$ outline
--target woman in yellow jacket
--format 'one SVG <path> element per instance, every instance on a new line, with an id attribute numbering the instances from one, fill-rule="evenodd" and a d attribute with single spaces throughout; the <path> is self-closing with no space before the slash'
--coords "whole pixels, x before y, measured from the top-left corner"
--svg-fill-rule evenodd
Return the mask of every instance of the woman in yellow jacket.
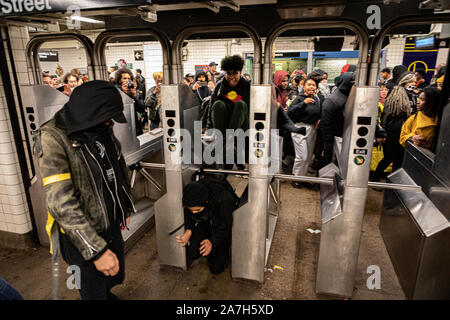
<path id="1" fill-rule="evenodd" d="M 407 119 L 405 123 L 403 124 L 399 142 L 404 147 L 406 146 L 406 142 L 409 140 L 416 145 L 426 148 L 431 148 L 435 133 L 435 128 L 437 124 L 438 116 L 437 117 L 440 97 L 440 91 L 433 87 L 428 86 L 420 93 L 417 106 L 418 112 Z"/>

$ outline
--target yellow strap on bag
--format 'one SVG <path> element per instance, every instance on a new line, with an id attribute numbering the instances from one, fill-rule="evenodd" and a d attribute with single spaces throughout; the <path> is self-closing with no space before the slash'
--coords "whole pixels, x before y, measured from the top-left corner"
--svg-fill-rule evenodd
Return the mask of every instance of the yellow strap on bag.
<path id="1" fill-rule="evenodd" d="M 51 233 L 52 235 L 52 230 L 55 224 L 55 220 L 48 212 L 48 215 L 46 225 L 46 231 L 50 241 L 50 254 L 53 254 L 52 242 Z"/>
<path id="2" fill-rule="evenodd" d="M 48 213 L 48 215 L 46 225 L 46 231 L 49 238 L 50 244 L 50 254 L 53 254 L 52 239 L 52 232 L 54 232 L 53 228 L 56 227 L 56 220 L 52 217 L 50 213 Z M 65 234 L 64 230 L 61 228 L 60 227 L 60 232 L 63 234 Z"/>

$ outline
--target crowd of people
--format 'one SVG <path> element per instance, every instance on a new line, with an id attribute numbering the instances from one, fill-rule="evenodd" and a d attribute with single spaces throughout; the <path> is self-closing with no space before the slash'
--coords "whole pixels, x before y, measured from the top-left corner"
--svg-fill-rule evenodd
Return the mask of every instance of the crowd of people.
<path id="1" fill-rule="evenodd" d="M 298 68 L 290 73 L 283 70 L 276 71 L 273 76 L 273 84 L 276 88 L 278 113 L 278 128 L 283 139 L 283 165 L 286 171 L 292 163 L 292 174 L 299 176 L 317 172 L 333 160 L 334 137 L 342 137 L 344 120 L 344 108 L 355 78 L 356 66 L 348 64 L 342 67 L 340 75 L 334 79 L 334 85 L 328 84 L 328 72 L 318 69 L 308 74 Z M 381 70 L 379 84 L 380 88 L 379 113 L 375 145 L 382 144 L 384 157 L 379 163 L 375 171 L 371 173 L 371 179 L 378 181 L 382 178 L 386 168 L 392 163 L 394 170 L 401 166 L 406 141 L 411 140 L 414 144 L 431 149 L 436 124 L 439 92 L 443 84 L 446 66 L 438 66 L 430 84 L 426 83 L 426 72 L 422 68 L 410 73 L 404 65 L 397 65 L 393 69 L 385 68 Z M 249 128 L 249 112 L 251 75 L 242 72 L 245 63 L 241 55 L 226 56 L 221 62 L 220 68 L 221 72 L 217 71 L 218 63 L 210 62 L 207 68 L 186 74 L 183 81 L 192 91 L 198 102 L 203 131 L 214 128 L 221 131 L 224 137 L 226 129 L 241 129 L 245 131 Z M 124 64 L 109 68 L 109 81 L 135 101 L 135 113 L 136 135 L 161 127 L 161 86 L 164 80 L 162 71 L 153 73 L 155 85 L 147 90 L 145 80 L 140 69 L 136 69 L 135 75 Z M 76 87 L 88 81 L 88 77 L 75 68 L 65 75 L 59 65 L 56 72 L 62 76 L 43 74 L 43 82 L 69 96 Z M 318 188 L 308 183 L 292 182 L 295 188 Z M 236 161 L 237 169 L 243 169 L 245 165 Z M 231 169 L 234 164 L 226 164 L 224 168 Z M 248 157 L 247 151 L 245 158 L 247 163 Z"/>
<path id="2" fill-rule="evenodd" d="M 112 131 L 112 121 L 125 123 L 121 91 L 134 100 L 137 135 L 161 126 L 161 86 L 164 80 L 162 71 L 153 73 L 155 85 L 147 90 L 141 70 L 137 69 L 135 74 L 124 66 L 109 68 L 109 81 L 88 81 L 76 68 L 64 75 L 60 85 L 58 77 L 43 74 L 45 83 L 69 96 L 69 102 L 47 123 L 41 127 L 39 163 L 47 196 L 49 214 L 58 226 L 51 233 L 59 236 L 60 253 L 67 263 L 79 266 L 83 274 L 80 292 L 83 299 L 115 299 L 110 289 L 124 280 L 124 260 L 123 241 L 120 231 L 128 227 L 133 206 L 130 191 L 128 169 L 120 152 L 120 146 Z M 283 139 L 283 157 L 286 169 L 296 176 L 312 174 L 332 162 L 335 137 L 342 137 L 346 103 L 355 81 L 356 65 L 344 65 L 333 86 L 328 84 L 328 72 L 318 69 L 308 74 L 299 69 L 291 73 L 280 69 L 273 73 L 273 84 L 276 93 L 277 127 Z M 440 95 L 446 67 L 439 65 L 431 84 L 427 84 L 425 70 L 408 71 L 405 66 L 399 65 L 392 69 L 384 68 L 380 75 L 379 114 L 375 137 L 377 143 L 383 146 L 384 157 L 371 175 L 371 180 L 379 181 L 384 171 L 392 162 L 394 170 L 401 166 L 405 146 L 408 141 L 422 148 L 432 148 L 439 113 Z M 196 259 L 202 256 L 207 257 L 211 272 L 217 274 L 222 273 L 230 262 L 232 215 L 240 200 L 226 179 L 201 178 L 187 184 L 183 189 L 184 224 L 173 233 L 185 226 L 185 233 L 173 237 L 175 241 L 186 248 L 188 266 Z M 216 71 L 218 64 L 211 62 L 206 70 L 197 70 L 195 74 L 187 73 L 183 82 L 197 99 L 204 132 L 211 128 L 220 131 L 226 143 L 226 129 L 249 129 L 251 75 L 243 73 L 245 62 L 241 55 L 225 56 L 220 63 L 220 72 Z M 225 163 L 225 169 L 231 169 L 235 165 L 242 171 L 248 161 L 248 151 L 243 162 Z M 292 182 L 295 188 L 316 189 L 315 184 Z M 78 147 L 82 152 L 85 166 L 75 152 Z M 289 157 L 293 158 L 292 170 L 287 165 Z M 81 190 L 75 198 L 73 189 Z M 97 190 L 104 190 L 101 196 Z"/>
<path id="3" fill-rule="evenodd" d="M 426 71 L 418 68 L 415 72 L 408 71 L 404 65 L 397 65 L 393 69 L 385 68 L 381 71 L 380 85 L 379 112 L 379 118 L 376 136 L 376 143 L 382 143 L 384 157 L 378 164 L 374 172 L 371 172 L 371 180 L 378 181 L 383 177 L 386 169 L 392 164 L 392 171 L 396 170 L 402 166 L 404 151 L 407 141 L 411 141 L 415 145 L 425 148 L 431 149 L 435 136 L 435 130 L 438 120 L 440 101 L 440 95 L 447 67 L 442 65 L 437 66 L 435 74 L 429 83 L 426 82 Z"/>
<path id="4" fill-rule="evenodd" d="M 80 70 L 75 68 L 68 73 L 64 73 L 62 67 L 58 65 L 55 74 L 51 75 L 48 71 L 43 72 L 42 77 L 43 84 L 45 84 L 62 92 L 66 95 L 70 96 L 75 88 L 80 85 L 89 81 L 89 78 L 87 74 L 82 74 Z"/>

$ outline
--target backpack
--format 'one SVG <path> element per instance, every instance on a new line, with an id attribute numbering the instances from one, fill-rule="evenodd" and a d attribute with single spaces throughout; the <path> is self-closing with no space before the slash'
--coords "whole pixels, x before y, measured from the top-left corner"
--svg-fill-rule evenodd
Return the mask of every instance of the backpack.
<path id="1" fill-rule="evenodd" d="M 239 205 L 241 199 L 236 195 L 235 190 L 228 181 L 225 177 L 221 178 L 217 178 L 210 176 L 206 176 L 201 170 L 194 173 L 191 180 L 194 182 L 198 182 L 203 184 L 211 191 L 210 198 L 215 200 L 219 206 L 223 200 L 223 191 L 227 191 L 231 195 L 233 199 L 233 211 L 237 209 Z"/>
<path id="2" fill-rule="evenodd" d="M 223 199 L 223 190 L 227 191 L 232 197 L 232 201 L 233 205 L 232 211 L 236 210 L 239 207 L 241 200 L 236 194 L 234 189 L 225 177 L 223 179 L 219 179 L 209 176 L 205 176 L 202 170 L 201 170 L 194 173 L 191 180 L 193 182 L 198 182 L 203 184 L 211 191 L 210 198 L 215 200 L 210 205 L 216 205 L 220 207 L 222 203 Z M 168 233 L 170 236 L 174 234 L 186 224 L 184 223 L 180 225 L 180 226 Z M 246 192 L 243 193 L 246 194 Z"/>

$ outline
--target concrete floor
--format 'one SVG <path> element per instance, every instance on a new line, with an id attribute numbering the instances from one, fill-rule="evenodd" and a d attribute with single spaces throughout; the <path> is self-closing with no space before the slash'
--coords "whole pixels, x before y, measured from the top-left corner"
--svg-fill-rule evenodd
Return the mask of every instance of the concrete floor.
<path id="1" fill-rule="evenodd" d="M 319 192 L 305 189 L 295 189 L 287 182 L 282 184 L 281 200 L 282 204 L 269 257 L 264 284 L 245 281 L 232 280 L 229 267 L 222 275 L 214 276 L 209 273 L 206 258 L 196 260 L 187 272 L 159 267 L 155 231 L 153 227 L 126 255 L 126 279 L 123 285 L 115 287 L 112 291 L 121 299 L 197 299 L 201 300 L 212 299 L 222 300 L 233 299 L 289 299 L 329 299 L 329 297 L 318 297 L 315 293 L 315 279 L 320 239 L 320 234 L 307 232 L 308 227 L 314 230 L 321 228 L 320 197 Z M 353 299 L 406 299 L 397 278 L 378 229 L 383 194 L 369 189 L 360 248 L 360 252 Z M 52 299 L 51 258 L 46 247 L 22 251 L 2 249 L 0 253 L 0 274 L 27 299 Z M 369 290 L 365 284 L 369 276 L 366 268 L 371 265 L 378 265 L 381 269 L 381 289 Z M 67 265 L 62 261 L 60 288 L 60 299 L 79 299 L 78 291 L 66 289 L 66 280 L 70 275 L 65 273 Z M 284 267 L 284 270 L 274 268 L 275 265 Z"/>

